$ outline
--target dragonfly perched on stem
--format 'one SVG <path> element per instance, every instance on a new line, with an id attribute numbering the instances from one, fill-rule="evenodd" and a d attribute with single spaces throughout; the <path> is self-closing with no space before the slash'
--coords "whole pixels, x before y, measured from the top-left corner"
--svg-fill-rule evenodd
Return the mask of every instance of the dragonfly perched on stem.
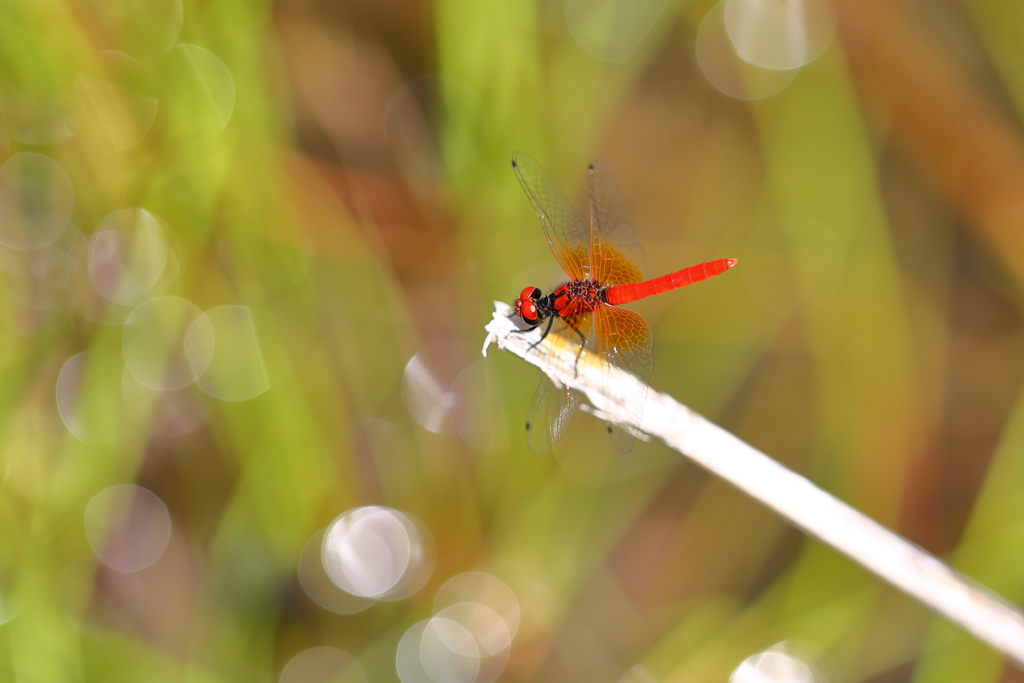
<path id="1" fill-rule="evenodd" d="M 549 174 L 537 162 L 523 152 L 512 154 L 512 166 L 539 218 L 552 252 L 569 279 L 545 296 L 537 286 L 525 287 L 515 303 L 515 314 L 529 329 L 542 328 L 542 335 L 530 348 L 541 353 L 541 342 L 553 335 L 563 343 L 578 346 L 577 362 L 597 362 L 602 370 L 592 377 L 610 378 L 618 368 L 632 373 L 640 380 L 623 399 L 628 414 L 639 425 L 653 367 L 651 330 L 641 315 L 620 305 L 696 283 L 726 271 L 737 263 L 736 259 L 716 259 L 646 281 L 643 275 L 644 252 L 637 239 L 608 165 L 595 158 L 588 167 L 589 226 L 585 224 Z M 581 398 L 575 390 L 542 380 L 529 410 L 526 425 L 528 445 L 536 452 L 546 452 L 563 437 L 579 408 Z M 632 427 L 608 423 L 608 431 L 616 450 L 627 454 L 632 448 L 637 434 Z"/>

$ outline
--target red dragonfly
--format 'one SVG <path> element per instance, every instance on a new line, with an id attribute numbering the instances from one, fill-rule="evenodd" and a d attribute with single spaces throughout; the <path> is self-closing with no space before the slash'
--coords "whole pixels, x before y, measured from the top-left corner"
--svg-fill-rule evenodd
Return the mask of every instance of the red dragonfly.
<path id="1" fill-rule="evenodd" d="M 642 380 L 625 400 L 631 423 L 639 424 L 647 392 L 647 383 L 653 371 L 652 334 L 641 315 L 620 305 L 692 284 L 722 273 L 736 264 L 736 259 L 720 259 L 695 265 L 645 282 L 643 274 L 644 252 L 638 243 L 610 169 L 602 160 L 594 159 L 588 167 L 590 226 L 585 226 L 571 204 L 547 172 L 530 156 L 518 151 L 512 155 L 512 167 L 536 211 L 554 256 L 570 280 L 545 296 L 538 287 L 525 287 L 515 303 L 515 314 L 531 329 L 544 325 L 543 335 L 531 348 L 552 333 L 579 347 L 577 361 L 585 349 L 595 355 L 602 368 L 623 368 Z M 534 452 L 546 452 L 564 435 L 580 406 L 580 395 L 572 389 L 542 381 L 529 410 L 526 426 L 528 444 Z M 616 449 L 625 454 L 632 449 L 636 433 L 630 428 L 609 423 L 608 432 Z"/>

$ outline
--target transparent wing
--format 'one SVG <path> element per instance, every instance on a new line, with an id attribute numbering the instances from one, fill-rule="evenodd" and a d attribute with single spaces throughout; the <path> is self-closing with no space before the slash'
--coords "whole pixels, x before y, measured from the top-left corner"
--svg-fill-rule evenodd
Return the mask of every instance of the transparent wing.
<path id="1" fill-rule="evenodd" d="M 562 438 L 578 411 L 581 399 L 579 393 L 570 389 L 555 386 L 552 382 L 543 379 L 530 407 L 526 422 L 527 442 L 534 452 L 542 453 L 547 451 Z M 552 346 L 566 346 L 575 352 L 579 352 L 581 345 L 591 346 L 593 318 L 589 313 L 565 318 L 555 318 L 548 342 L 535 348 L 531 353 L 548 354 Z"/>
<path id="2" fill-rule="evenodd" d="M 529 198 L 541 222 L 545 235 L 555 257 L 567 275 L 574 279 L 584 279 L 590 275 L 590 232 L 583 223 L 572 205 L 548 173 L 534 160 L 523 152 L 515 152 L 511 159 L 514 170 L 522 186 Z"/>
<path id="3" fill-rule="evenodd" d="M 639 432 L 630 427 L 615 424 L 610 422 L 606 424 L 609 437 L 617 451 L 624 455 L 628 455 L 631 451 L 634 445 Z"/>
<path id="4" fill-rule="evenodd" d="M 609 379 L 614 374 L 610 369 L 619 368 L 632 372 L 641 381 L 638 385 L 621 384 L 609 390 L 621 395 L 622 391 L 628 391 L 624 398 L 626 416 L 636 424 L 640 424 L 648 390 L 647 383 L 653 371 L 652 336 L 649 328 L 642 316 L 629 309 L 609 306 L 600 306 L 593 312 L 593 321 L 595 346 L 593 350 L 597 355 L 600 363 L 610 372 L 599 373 L 602 378 Z M 608 431 L 616 449 L 625 454 L 631 450 L 635 439 L 635 433 L 628 427 L 616 425 Z"/>
<path id="5" fill-rule="evenodd" d="M 555 443 L 561 439 L 571 424 L 579 408 L 580 400 L 578 393 L 565 387 L 557 387 L 547 379 L 542 379 L 529 409 L 526 424 L 526 437 L 530 449 L 536 453 L 544 453 L 550 451 Z"/>
<path id="6" fill-rule="evenodd" d="M 593 159 L 588 168 L 588 182 L 591 228 L 591 275 L 606 287 L 643 281 L 645 255 L 627 215 L 624 204 L 610 169 L 606 163 L 599 159 Z"/>
<path id="7" fill-rule="evenodd" d="M 592 273 L 594 278 L 606 287 L 638 283 L 643 281 L 642 271 L 618 249 L 602 242 L 599 238 L 594 238 L 591 253 Z"/>

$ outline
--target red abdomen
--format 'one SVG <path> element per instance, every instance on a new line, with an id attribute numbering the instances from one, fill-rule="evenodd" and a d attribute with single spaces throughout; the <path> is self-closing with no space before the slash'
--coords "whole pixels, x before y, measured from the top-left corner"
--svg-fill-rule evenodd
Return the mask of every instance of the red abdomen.
<path id="1" fill-rule="evenodd" d="M 718 259 L 689 267 L 663 276 L 639 283 L 616 286 L 606 289 L 607 302 L 615 305 L 627 303 L 686 286 L 709 278 L 722 273 L 736 264 L 737 259 Z"/>

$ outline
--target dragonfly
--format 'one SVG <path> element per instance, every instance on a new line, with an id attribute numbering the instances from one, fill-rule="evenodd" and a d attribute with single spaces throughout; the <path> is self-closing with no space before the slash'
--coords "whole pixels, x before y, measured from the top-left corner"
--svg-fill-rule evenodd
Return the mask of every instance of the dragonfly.
<path id="1" fill-rule="evenodd" d="M 546 295 L 535 285 L 524 288 L 515 302 L 513 315 L 525 325 L 524 333 L 543 327 L 542 337 L 530 346 L 532 352 L 550 335 L 556 335 L 577 349 L 577 364 L 585 351 L 593 354 L 601 370 L 594 377 L 611 378 L 618 368 L 630 372 L 642 381 L 630 384 L 623 399 L 623 424 L 608 422 L 607 430 L 615 449 L 624 454 L 630 453 L 638 433 L 630 425 L 639 425 L 653 368 L 651 329 L 641 315 L 621 305 L 699 282 L 722 273 L 736 265 L 737 259 L 723 258 L 698 264 L 650 280 L 644 280 L 644 253 L 626 213 L 625 206 L 608 165 L 597 158 L 588 165 L 589 225 L 585 224 L 557 184 L 539 163 L 523 152 L 515 152 L 510 162 L 535 211 L 551 250 L 568 279 Z M 572 388 L 557 386 L 544 378 L 536 393 L 527 414 L 526 429 L 528 446 L 537 453 L 545 453 L 565 435 L 582 402 L 579 393 Z"/>

